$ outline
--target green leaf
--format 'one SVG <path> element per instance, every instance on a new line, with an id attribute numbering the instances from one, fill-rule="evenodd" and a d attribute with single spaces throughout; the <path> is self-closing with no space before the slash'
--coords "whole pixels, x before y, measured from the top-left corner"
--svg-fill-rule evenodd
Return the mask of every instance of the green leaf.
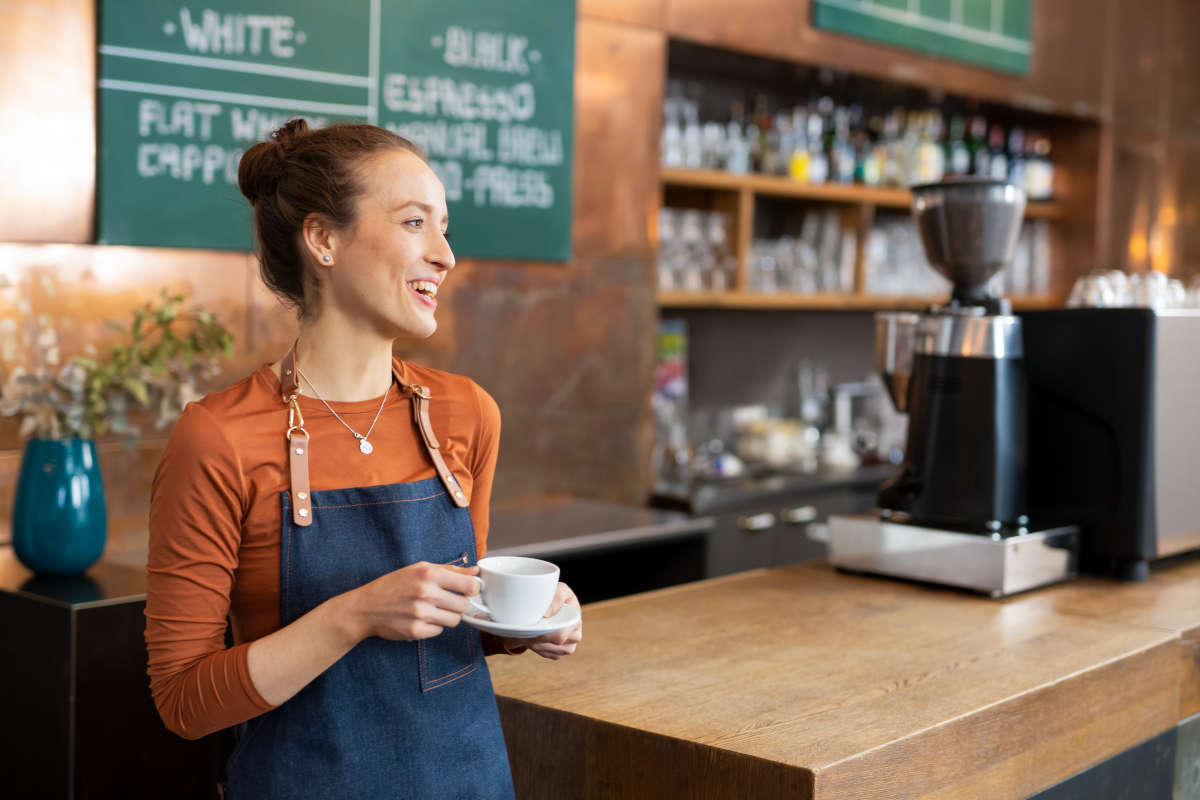
<path id="1" fill-rule="evenodd" d="M 149 401 L 147 384 L 132 377 L 128 377 L 123 380 L 121 385 L 135 398 L 140 405 L 146 406 Z"/>

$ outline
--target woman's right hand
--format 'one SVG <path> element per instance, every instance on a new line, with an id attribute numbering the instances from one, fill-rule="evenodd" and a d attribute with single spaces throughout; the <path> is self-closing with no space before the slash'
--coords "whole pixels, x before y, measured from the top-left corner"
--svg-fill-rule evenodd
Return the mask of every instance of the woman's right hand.
<path id="1" fill-rule="evenodd" d="M 470 606 L 468 597 L 478 593 L 478 583 L 473 576 L 479 573 L 478 566 L 464 567 L 418 562 L 387 574 L 343 595 L 353 626 L 360 639 L 375 636 L 391 640 L 417 640 L 437 636 L 444 628 L 457 626 Z"/>

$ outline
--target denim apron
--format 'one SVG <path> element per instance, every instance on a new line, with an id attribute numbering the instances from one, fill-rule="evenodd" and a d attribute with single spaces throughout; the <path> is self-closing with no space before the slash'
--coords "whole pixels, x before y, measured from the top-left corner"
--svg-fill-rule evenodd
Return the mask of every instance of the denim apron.
<path id="1" fill-rule="evenodd" d="M 367 638 L 280 707 L 251 720 L 227 764 L 227 800 L 426 798 L 513 798 L 513 788 L 497 707 L 478 632 L 462 623 L 434 637 L 413 642 Z M 281 623 L 286 626 L 328 599 L 417 561 L 468 566 L 477 560 L 473 525 L 456 478 L 439 464 L 439 477 L 409 483 L 307 492 L 307 463 L 299 477 L 293 460 L 291 492 L 283 491 L 280 570 Z M 418 428 L 427 427 L 427 391 L 398 382 L 413 399 Z M 307 450 L 307 432 L 288 439 L 290 448 Z M 421 430 L 428 449 L 433 432 Z"/>

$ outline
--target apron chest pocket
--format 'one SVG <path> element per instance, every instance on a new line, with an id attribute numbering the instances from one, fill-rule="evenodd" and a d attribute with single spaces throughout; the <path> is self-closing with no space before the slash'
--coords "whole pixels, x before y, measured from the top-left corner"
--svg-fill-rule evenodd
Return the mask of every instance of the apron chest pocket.
<path id="1" fill-rule="evenodd" d="M 440 635 L 418 641 L 418 663 L 421 691 L 425 692 L 442 687 L 470 674 L 477 668 L 476 660 L 478 632 L 461 621 L 457 627 L 444 629 Z"/>

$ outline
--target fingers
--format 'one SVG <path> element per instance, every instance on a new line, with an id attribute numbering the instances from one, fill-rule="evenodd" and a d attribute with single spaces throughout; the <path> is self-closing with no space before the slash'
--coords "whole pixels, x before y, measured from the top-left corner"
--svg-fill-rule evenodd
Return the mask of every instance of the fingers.
<path id="1" fill-rule="evenodd" d="M 443 628 L 433 624 L 417 621 L 412 625 L 411 635 L 407 636 L 401 636 L 400 638 L 416 641 L 422 639 L 432 638 L 442 633 Z"/>
<path id="2" fill-rule="evenodd" d="M 443 588 L 468 596 L 476 595 L 479 590 L 479 583 L 474 576 L 478 575 L 479 571 L 478 566 L 464 567 L 430 564 L 429 577 Z"/>
<path id="3" fill-rule="evenodd" d="M 574 593 L 566 583 L 559 582 L 556 588 L 555 595 L 551 602 L 551 604 L 544 616 L 549 617 L 554 615 L 566 604 L 571 602 L 578 603 L 577 599 Z"/>
<path id="4" fill-rule="evenodd" d="M 469 599 L 461 594 L 441 588 L 434 584 L 428 584 L 423 590 L 419 597 L 418 602 L 424 602 L 432 608 L 444 610 L 460 616 L 471 608 Z"/>
<path id="5" fill-rule="evenodd" d="M 457 612 L 434 606 L 417 607 L 417 622 L 436 626 L 440 629 L 456 627 L 461 620 L 462 612 Z"/>
<path id="6" fill-rule="evenodd" d="M 577 626 L 570 631 L 548 635 L 532 641 L 529 645 L 530 649 L 542 657 L 553 660 L 557 660 L 565 656 L 572 655 L 576 650 L 582 638 L 582 626 Z"/>
<path id="7" fill-rule="evenodd" d="M 556 660 L 574 653 L 582 639 L 582 622 L 568 630 L 545 635 L 529 641 L 528 644 L 529 648 L 540 656 L 552 660 Z"/>
<path id="8" fill-rule="evenodd" d="M 558 660 L 574 653 L 576 647 L 557 646 L 545 644 L 531 645 L 530 649 L 541 657 L 551 660 Z"/>

